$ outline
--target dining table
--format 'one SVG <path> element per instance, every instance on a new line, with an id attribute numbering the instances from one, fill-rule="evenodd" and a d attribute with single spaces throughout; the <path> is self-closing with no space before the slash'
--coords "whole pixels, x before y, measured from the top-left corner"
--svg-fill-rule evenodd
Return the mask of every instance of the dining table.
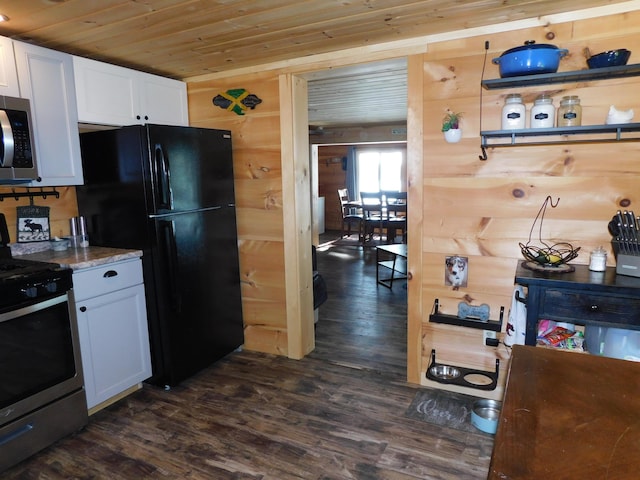
<path id="1" fill-rule="evenodd" d="M 363 193 L 361 200 L 358 204 L 362 209 L 365 220 L 373 228 L 378 228 L 380 232 L 380 238 L 382 239 L 383 231 L 386 238 L 386 243 L 393 243 L 398 231 L 406 232 L 406 222 L 407 206 L 406 195 L 401 199 L 388 199 L 386 195 L 382 194 L 367 194 Z"/>
<path id="2" fill-rule="evenodd" d="M 514 345 L 505 393 L 498 423 L 488 477 L 489 480 L 544 479 L 613 479 L 620 480 L 640 478 L 640 363 L 632 361 L 539 346 Z"/>

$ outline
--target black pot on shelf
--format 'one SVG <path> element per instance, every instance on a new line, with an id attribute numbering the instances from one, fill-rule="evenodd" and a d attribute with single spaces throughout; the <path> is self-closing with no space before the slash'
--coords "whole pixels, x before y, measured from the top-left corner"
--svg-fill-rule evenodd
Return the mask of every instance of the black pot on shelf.
<path id="1" fill-rule="evenodd" d="M 632 52 L 624 48 L 600 53 L 592 56 L 587 60 L 587 64 L 590 69 L 603 68 L 626 65 Z"/>

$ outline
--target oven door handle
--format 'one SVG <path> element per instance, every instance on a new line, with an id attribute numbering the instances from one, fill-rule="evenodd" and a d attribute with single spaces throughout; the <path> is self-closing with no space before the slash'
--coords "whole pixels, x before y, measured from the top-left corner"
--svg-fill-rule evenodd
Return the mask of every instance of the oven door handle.
<path id="1" fill-rule="evenodd" d="M 0 314 L 0 323 L 30 314 L 68 301 L 68 294 L 65 294 L 42 301 L 40 301 L 28 306 Z"/>
<path id="2" fill-rule="evenodd" d="M 0 438 L 0 447 L 20 437 L 25 434 L 29 433 L 34 428 L 32 423 L 29 423 L 1 437 Z"/>

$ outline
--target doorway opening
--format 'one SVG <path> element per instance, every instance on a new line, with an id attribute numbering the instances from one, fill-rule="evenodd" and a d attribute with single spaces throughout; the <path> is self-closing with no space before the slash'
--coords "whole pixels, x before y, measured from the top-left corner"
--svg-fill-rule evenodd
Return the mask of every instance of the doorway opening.
<path id="1" fill-rule="evenodd" d="M 406 190 L 406 59 L 390 61 L 386 66 L 371 64 L 313 73 L 308 79 L 309 101 L 309 133 L 313 196 L 315 201 L 320 197 L 324 204 L 324 228 L 319 228 L 318 242 L 325 245 L 318 252 L 318 269 L 325 278 L 329 292 L 329 299 L 319 310 L 318 322 L 315 328 L 315 350 L 309 355 L 334 363 L 358 369 L 372 369 L 398 380 L 405 380 L 407 371 L 407 291 L 405 282 L 394 283 L 392 290 L 376 284 L 376 245 L 364 247 L 337 242 L 340 231 L 336 226 L 340 210 L 337 189 L 346 186 L 346 151 L 352 147 L 357 153 L 355 160 L 358 180 L 350 196 L 358 200 L 360 191 Z M 371 122 L 384 108 L 378 103 L 384 95 L 384 88 L 376 89 L 362 79 L 373 80 L 383 74 L 385 67 L 388 86 L 395 85 L 388 76 L 402 77 L 400 91 L 392 94 L 403 98 L 388 113 L 400 106 L 401 114 L 395 121 L 384 123 Z M 346 107 L 337 97 L 343 93 L 360 98 L 356 106 L 349 100 L 345 100 L 352 108 L 347 112 L 338 113 L 337 109 Z M 378 97 L 368 103 L 355 93 L 354 89 L 367 90 Z M 365 72 L 358 80 L 353 80 L 348 68 Z M 401 74 L 389 71 L 396 68 L 402 70 Z M 360 119 L 354 120 L 354 115 L 360 115 Z M 316 80 L 323 83 L 317 88 Z"/>

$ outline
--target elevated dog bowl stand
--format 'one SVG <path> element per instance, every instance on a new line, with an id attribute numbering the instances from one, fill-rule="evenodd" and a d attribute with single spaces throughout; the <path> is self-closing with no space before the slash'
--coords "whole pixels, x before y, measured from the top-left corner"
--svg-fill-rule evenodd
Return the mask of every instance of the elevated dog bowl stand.
<path id="1" fill-rule="evenodd" d="M 426 372 L 427 379 L 445 384 L 450 384 L 469 388 L 473 388 L 483 390 L 496 390 L 499 373 L 499 359 L 496 359 L 495 372 L 472 369 L 445 364 L 436 362 L 436 353 L 434 348 L 431 353 L 431 360 Z M 486 378 L 489 383 L 483 383 L 473 382 L 467 379 L 471 377 L 482 378 Z"/>

